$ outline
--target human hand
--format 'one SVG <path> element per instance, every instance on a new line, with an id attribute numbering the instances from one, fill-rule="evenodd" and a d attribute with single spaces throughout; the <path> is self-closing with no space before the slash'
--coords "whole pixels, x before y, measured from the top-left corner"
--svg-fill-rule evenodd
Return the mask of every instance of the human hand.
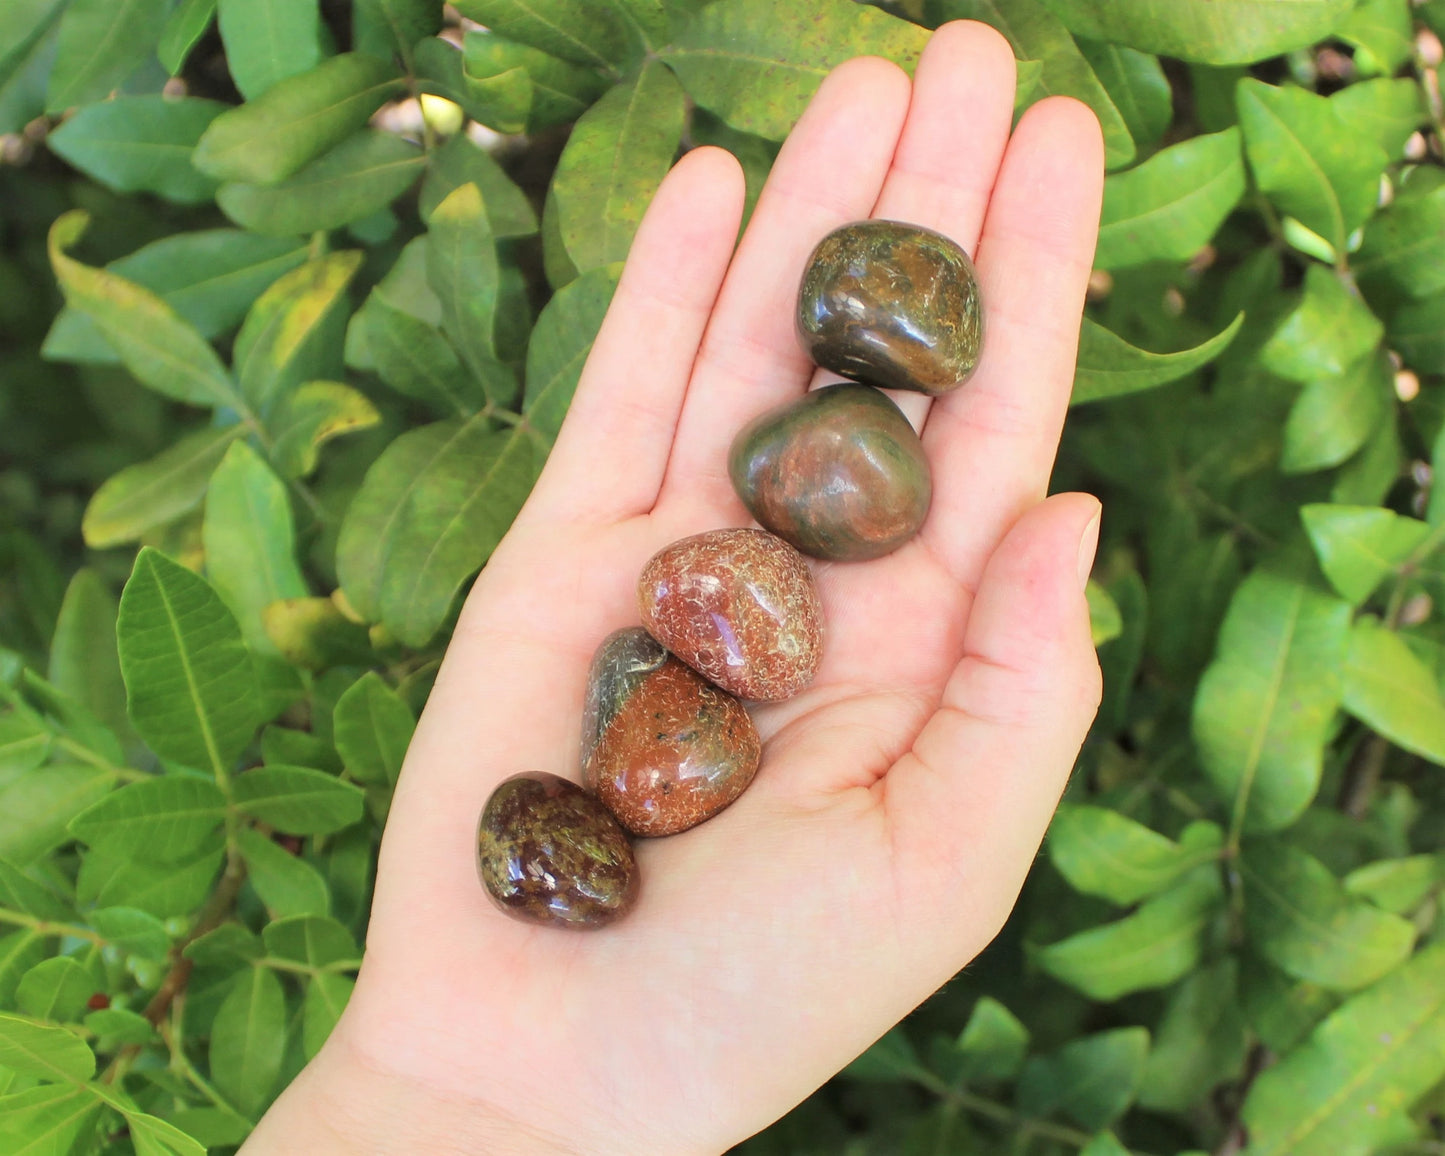
<path id="1" fill-rule="evenodd" d="M 787 1111 L 956 972 L 992 939 L 1013 905 L 1098 703 L 1100 686 L 1083 591 L 1097 536 L 1098 502 L 1084 495 L 1044 496 L 1068 399 L 1100 205 L 1103 144 L 1088 108 L 1058 97 L 1033 106 L 1010 139 L 1015 63 L 1007 43 L 985 25 L 955 22 L 934 34 L 913 81 L 875 57 L 850 61 L 830 75 L 786 143 L 735 255 L 744 184 L 735 161 L 720 149 L 696 148 L 673 169 L 650 207 L 544 476 L 470 595 L 398 784 L 385 835 L 364 964 L 352 1001 L 327 1046 L 261 1123 L 245 1152 L 570 1152 L 595 1156 L 721 1152 Z M 877 562 L 815 565 L 826 616 L 825 659 L 814 685 L 793 700 L 752 710 L 766 747 L 757 780 L 729 810 L 686 834 L 636 845 L 644 884 L 636 908 L 612 927 L 583 933 L 526 925 L 497 912 L 481 889 L 473 862 L 477 814 L 497 781 L 522 770 L 578 777 L 579 726 L 589 658 L 610 630 L 637 623 L 636 577 L 653 552 L 686 534 L 749 522 L 726 474 L 728 443 L 749 418 L 821 381 L 793 336 L 793 303 L 802 266 L 816 241 L 835 225 L 871 214 L 947 232 L 975 255 L 987 311 L 983 363 L 971 383 L 945 398 L 900 397 L 933 463 L 934 505 L 919 537 Z"/>

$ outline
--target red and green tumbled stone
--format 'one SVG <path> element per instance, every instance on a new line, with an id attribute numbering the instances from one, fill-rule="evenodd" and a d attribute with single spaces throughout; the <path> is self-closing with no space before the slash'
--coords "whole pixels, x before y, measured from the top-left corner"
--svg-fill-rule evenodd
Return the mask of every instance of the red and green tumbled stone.
<path id="1" fill-rule="evenodd" d="M 583 735 L 583 783 L 597 794 L 625 828 L 639 836 L 673 835 L 705 821 L 732 803 L 753 780 L 761 755 L 761 742 L 750 717 L 740 702 L 711 684 L 666 651 L 641 628 L 632 628 L 612 634 L 600 647 L 591 667 Z"/>
<path id="2" fill-rule="evenodd" d="M 795 696 L 811 682 L 822 660 L 822 606 L 806 559 L 778 536 L 757 529 L 715 530 L 680 540 L 658 552 L 645 567 L 639 583 L 639 607 L 644 628 L 668 650 L 719 687 L 742 699 L 777 701 Z"/>
<path id="3" fill-rule="evenodd" d="M 820 388 L 758 417 L 737 436 L 730 451 L 729 470 L 736 492 L 759 523 L 810 556 L 834 560 L 867 560 L 892 552 L 918 532 L 928 512 L 932 493 L 931 471 L 920 439 L 898 407 L 885 395 L 868 386 L 848 383 Z"/>
<path id="4" fill-rule="evenodd" d="M 825 236 L 811 256 L 801 281 L 796 319 L 798 333 L 805 349 L 818 365 L 851 379 L 876 386 L 941 395 L 960 387 L 977 368 L 983 340 L 983 309 L 976 272 L 966 252 L 948 237 L 922 227 L 888 220 L 867 220 L 844 225 Z"/>
<path id="5" fill-rule="evenodd" d="M 528 922 L 558 926 L 588 928 L 604 926 L 629 911 L 639 891 L 638 869 L 627 834 L 604 805 L 594 796 L 572 782 L 547 772 L 514 775 L 496 786 L 480 816 L 477 841 L 477 861 L 480 878 L 489 897 L 504 913 Z"/>

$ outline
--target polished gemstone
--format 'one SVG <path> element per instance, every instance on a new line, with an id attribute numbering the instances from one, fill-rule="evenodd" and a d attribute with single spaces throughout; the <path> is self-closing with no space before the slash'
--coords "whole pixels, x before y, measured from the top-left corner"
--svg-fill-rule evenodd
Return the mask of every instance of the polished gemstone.
<path id="1" fill-rule="evenodd" d="M 795 549 L 773 534 L 757 529 L 727 529 L 695 535 L 667 546 L 646 564 L 639 585 L 639 603 L 643 625 L 667 649 L 725 691 L 748 700 L 775 701 L 790 698 L 812 682 L 822 658 L 822 608 L 807 562 Z"/>
<path id="2" fill-rule="evenodd" d="M 965 251 L 946 236 L 917 226 L 886 220 L 867 220 L 844 225 L 825 236 L 815 249 L 804 272 L 798 300 L 797 327 L 805 348 L 818 365 L 865 384 L 941 395 L 958 388 L 977 368 L 983 336 L 983 312 L 976 272 Z"/>
<path id="3" fill-rule="evenodd" d="M 713 686 L 689 667 L 669 655 L 640 627 L 611 634 L 599 650 L 591 666 L 583 741 L 583 780 L 631 833 L 647 836 L 672 835 L 699 824 L 728 806 L 743 792 L 757 772 L 762 746 L 749 714 L 737 699 Z"/>
<path id="4" fill-rule="evenodd" d="M 739 433 L 730 452 L 729 469 L 735 489 L 758 522 L 805 553 L 821 559 L 866 560 L 892 552 L 918 532 L 928 512 L 932 493 L 931 472 L 920 438 L 899 408 L 887 396 L 868 386 L 849 383 L 824 387 L 759 416 Z"/>
<path id="5" fill-rule="evenodd" d="M 478 871 L 487 894 L 505 913 L 526 921 L 557 926 L 598 927 L 611 922 L 631 908 L 639 889 L 638 868 L 626 833 L 600 800 L 573 782 L 548 773 L 539 772 L 516 775 L 497 785 L 483 809 L 478 828 Z"/>

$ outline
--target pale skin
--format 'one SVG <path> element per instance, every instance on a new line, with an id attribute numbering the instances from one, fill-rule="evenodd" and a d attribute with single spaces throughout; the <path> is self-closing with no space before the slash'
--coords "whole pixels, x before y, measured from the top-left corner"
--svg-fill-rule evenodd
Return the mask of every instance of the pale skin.
<path id="1" fill-rule="evenodd" d="M 1097 540 L 1100 504 L 1087 494 L 1045 495 L 1068 401 L 1100 207 L 1103 144 L 1090 110 L 1064 97 L 1036 103 L 1009 136 L 1016 69 L 1007 42 L 982 24 L 958 21 L 935 32 L 913 78 L 880 58 L 856 58 L 832 72 L 785 144 L 745 236 L 734 248 L 743 202 L 743 176 L 728 153 L 699 147 L 678 162 L 650 206 L 559 439 L 531 499 L 473 588 L 402 772 L 385 833 L 364 963 L 352 1002 L 323 1051 L 271 1109 L 243 1150 L 246 1156 L 299 1153 L 714 1156 L 783 1115 L 970 961 L 997 933 L 1015 901 L 1097 707 L 1101 690 L 1083 590 Z M 870 215 L 919 223 L 950 235 L 975 255 L 987 309 L 984 361 L 968 386 L 942 399 L 899 397 L 923 437 L 934 473 L 935 502 L 920 537 L 881 561 L 815 566 L 829 632 L 821 674 L 798 698 L 753 710 L 766 747 L 758 779 L 732 808 L 691 832 L 637 846 L 644 887 L 636 909 L 609 928 L 584 933 L 522 924 L 498 912 L 479 887 L 474 864 L 475 819 L 495 783 L 522 770 L 579 777 L 577 749 L 586 671 L 593 650 L 612 629 L 637 624 L 636 577 L 652 553 L 686 534 L 750 523 L 726 476 L 729 440 L 754 415 L 829 379 L 813 370 L 791 330 L 794 293 L 809 250 L 833 226 Z"/>

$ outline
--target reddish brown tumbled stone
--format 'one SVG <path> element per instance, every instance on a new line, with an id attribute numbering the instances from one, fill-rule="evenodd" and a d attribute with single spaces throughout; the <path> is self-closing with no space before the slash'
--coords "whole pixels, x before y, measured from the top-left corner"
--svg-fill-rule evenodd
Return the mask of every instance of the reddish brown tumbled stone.
<path id="1" fill-rule="evenodd" d="M 778 701 L 794 696 L 811 682 L 822 660 L 822 607 L 806 560 L 792 546 L 764 530 L 730 529 L 698 534 L 667 546 L 646 564 L 639 585 L 639 602 L 643 625 L 667 649 L 727 692 L 749 700 Z"/>
<path id="2" fill-rule="evenodd" d="M 480 818 L 477 843 L 479 876 L 489 897 L 504 912 L 523 921 L 559 926 L 600 927 L 623 915 L 634 903 L 640 886 L 637 866 L 628 836 L 603 804 L 575 783 L 551 774 L 539 772 L 513 776 L 499 784 L 487 801 Z"/>
<path id="3" fill-rule="evenodd" d="M 639 627 L 619 631 L 605 640 L 591 666 L 583 742 L 583 783 L 605 803 L 622 825 L 636 835 L 663 836 L 678 833 L 706 820 L 732 803 L 754 778 L 760 760 L 761 742 L 750 717 L 739 701 L 715 687 L 671 655 Z"/>

